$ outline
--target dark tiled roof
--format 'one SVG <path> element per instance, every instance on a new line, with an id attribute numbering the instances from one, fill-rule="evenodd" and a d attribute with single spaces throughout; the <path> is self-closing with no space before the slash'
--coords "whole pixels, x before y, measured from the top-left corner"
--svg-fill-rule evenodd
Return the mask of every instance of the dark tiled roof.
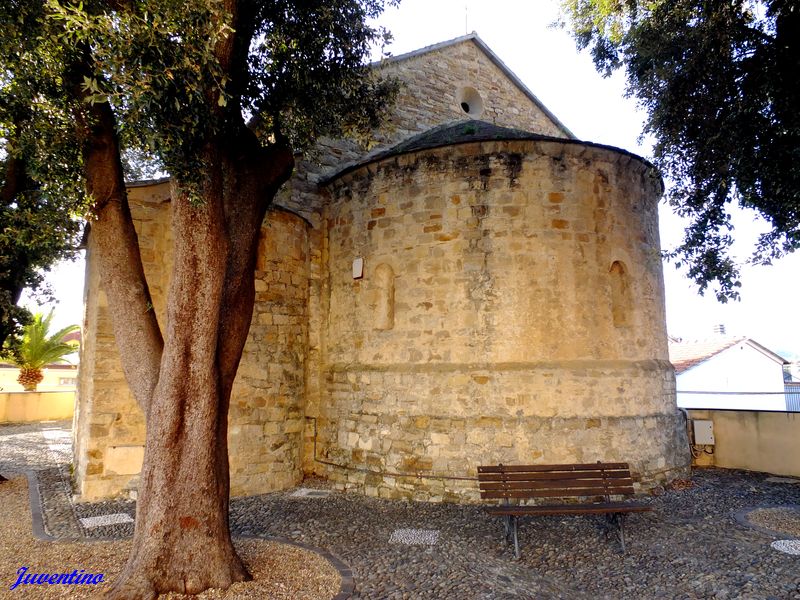
<path id="1" fill-rule="evenodd" d="M 478 141 L 505 140 L 535 140 L 546 139 L 564 141 L 564 138 L 559 138 L 537 134 L 513 128 L 503 127 L 482 120 L 464 120 L 435 127 L 405 140 L 388 149 L 368 158 L 375 160 L 398 154 L 409 153 L 425 149 Z"/>
<path id="2" fill-rule="evenodd" d="M 74 370 L 78 368 L 78 365 L 69 363 L 49 363 L 42 368 L 49 369 L 53 369 Z M 8 369 L 19 370 L 18 366 L 13 364 L 0 362 L 0 369 Z"/>
<path id="3" fill-rule="evenodd" d="M 473 142 L 519 140 L 545 141 L 605 149 L 631 157 L 654 169 L 653 165 L 642 157 L 628 151 L 611 146 L 568 138 L 553 137 L 513 128 L 499 126 L 485 121 L 477 120 L 463 120 L 437 126 L 400 142 L 390 148 L 371 153 L 352 163 L 322 180 L 319 184 L 324 185 L 362 166 L 395 156 L 430 149 Z"/>
<path id="4" fill-rule="evenodd" d="M 77 341 L 79 344 L 82 340 L 82 336 L 81 331 L 80 329 L 72 332 L 63 337 L 63 341 L 66 342 Z"/>

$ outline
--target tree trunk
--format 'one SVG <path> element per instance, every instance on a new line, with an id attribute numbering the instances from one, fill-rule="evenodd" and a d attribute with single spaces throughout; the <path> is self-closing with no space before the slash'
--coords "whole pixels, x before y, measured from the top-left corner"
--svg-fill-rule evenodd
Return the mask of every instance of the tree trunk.
<path id="1" fill-rule="evenodd" d="M 292 171 L 292 155 L 285 151 L 259 156 L 272 160 L 257 173 L 248 171 L 246 159 L 215 156 L 208 163 L 216 165 L 205 183 L 204 202 L 198 206 L 179 196 L 178 186 L 173 182 L 172 221 L 175 255 L 167 306 L 166 333 L 158 381 L 149 404 L 144 462 L 140 481 L 133 550 L 125 569 L 108 594 L 113 599 L 153 598 L 164 592 L 198 593 L 211 587 L 220 588 L 251 578 L 232 545 L 228 523 L 229 479 L 227 424 L 231 387 L 250 325 L 254 302 L 254 265 L 261 222 L 273 194 Z"/>
<path id="2" fill-rule="evenodd" d="M 114 114 L 108 103 L 89 104 L 76 111 L 76 125 L 85 142 L 84 157 L 88 191 L 95 203 L 96 218 L 91 229 L 98 249 L 100 274 L 114 322 L 114 333 L 128 384 L 146 416 L 146 443 L 139 490 L 133 549 L 125 568 L 106 596 L 115 600 L 147 600 L 169 591 L 194 594 L 209 588 L 224 588 L 250 577 L 232 545 L 229 528 L 229 474 L 227 428 L 230 393 L 251 322 L 254 300 L 254 268 L 261 222 L 274 195 L 291 174 L 295 162 L 287 141 L 278 136 L 266 149 L 244 124 L 238 111 L 228 107 L 236 116 L 225 135 L 211 136 L 198 158 L 208 171 L 203 173 L 200 204 L 181 196 L 179 182 L 172 180 L 174 260 L 168 295 L 165 333 L 163 337 L 152 307 L 125 190 Z M 87 93 L 80 84 L 91 74 L 89 48 L 84 46 L 83 63 L 75 64 L 72 93 L 78 98 Z M 224 37 L 219 46 L 220 62 L 225 65 L 234 49 L 231 41 Z M 236 2 L 225 0 L 225 9 L 235 16 Z M 208 101 L 223 112 L 214 94 Z M 246 57 L 247 43 L 239 49 Z"/>
<path id="3" fill-rule="evenodd" d="M 220 198 L 207 198 L 204 205 L 194 206 L 183 198 L 174 198 L 172 203 L 175 256 L 168 301 L 166 341 L 161 362 L 160 376 L 153 394 L 148 417 L 144 463 L 140 481 L 133 552 L 112 597 L 148 598 L 167 591 L 197 593 L 210 587 L 226 588 L 233 582 L 246 580 L 249 575 L 233 549 L 228 528 L 228 506 L 229 484 L 226 436 L 228 398 L 221 394 L 217 361 L 217 348 L 220 307 L 228 253 Z"/>
<path id="4" fill-rule="evenodd" d="M 81 44 L 79 58 L 69 69 L 70 86 L 80 105 L 73 110 L 77 137 L 82 141 L 87 194 L 92 198 L 94 218 L 90 219 L 92 236 L 99 250 L 97 258 L 103 289 L 106 293 L 124 374 L 132 393 L 145 414 L 158 378 L 163 346 L 161 331 L 157 321 L 143 267 L 137 235 L 128 204 L 115 115 L 109 103 L 87 103 L 85 96 L 89 92 L 82 87 L 85 79 L 93 77 L 91 54 L 88 45 Z"/>

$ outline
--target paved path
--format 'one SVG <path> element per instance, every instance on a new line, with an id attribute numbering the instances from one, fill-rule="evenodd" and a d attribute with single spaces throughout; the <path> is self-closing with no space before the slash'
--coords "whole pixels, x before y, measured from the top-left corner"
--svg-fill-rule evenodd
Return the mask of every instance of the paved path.
<path id="1" fill-rule="evenodd" d="M 71 476 L 72 446 L 71 421 L 50 421 L 39 423 L 11 424 L 0 424 L 0 473 L 9 473 L 27 471 L 35 471 L 40 493 L 39 499 L 45 519 L 45 531 L 59 537 L 78 538 L 87 534 L 77 517 L 74 506 L 71 502 L 72 493 L 70 480 Z M 51 522 L 54 527 L 48 527 Z"/>
<path id="2" fill-rule="evenodd" d="M 0 473 L 22 469 L 35 470 L 44 470 L 60 464 L 68 464 L 72 461 L 71 450 L 71 421 L 52 421 L 40 423 L 10 424 L 0 424 Z"/>
<path id="3" fill-rule="evenodd" d="M 340 493 L 299 495 L 297 490 L 232 500 L 231 521 L 235 535 L 277 536 L 327 549 L 351 565 L 357 583 L 353 598 L 554 599 L 645 598 L 696 599 L 716 598 L 800 600 L 800 557 L 779 552 L 770 546 L 771 541 L 789 536 L 772 535 L 741 525 L 733 515 L 752 507 L 800 505 L 800 483 L 768 483 L 766 474 L 714 469 L 696 471 L 693 487 L 652 498 L 653 512 L 631 515 L 628 520 L 628 553 L 622 557 L 614 540 L 605 540 L 599 520 L 587 517 L 556 517 L 524 520 L 520 529 L 522 558 L 515 562 L 512 551 L 503 545 L 500 519 L 489 518 L 480 507 L 387 501 Z M 131 522 L 88 527 L 80 525 L 79 518 L 114 515 L 135 515 L 135 505 L 127 500 L 72 506 L 63 492 L 68 471 L 64 465 L 70 456 L 60 448 L 41 450 L 46 439 L 64 442 L 67 430 L 0 426 L 0 472 L 26 468 L 38 470 L 48 530 L 59 536 L 123 536 L 132 533 Z"/>

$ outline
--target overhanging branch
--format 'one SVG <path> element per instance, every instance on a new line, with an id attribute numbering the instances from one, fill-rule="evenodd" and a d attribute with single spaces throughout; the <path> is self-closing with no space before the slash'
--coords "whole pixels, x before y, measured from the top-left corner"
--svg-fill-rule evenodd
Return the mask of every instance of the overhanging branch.
<path id="1" fill-rule="evenodd" d="M 144 413 L 148 414 L 152 395 L 159 377 L 163 340 L 155 313 L 141 258 L 138 240 L 128 203 L 114 113 L 109 103 L 86 103 L 87 91 L 83 90 L 81 84 L 85 77 L 91 75 L 91 57 L 88 47 L 83 47 L 82 61 L 73 65 L 70 89 L 73 97 L 75 122 L 78 138 L 82 141 L 86 191 L 93 201 L 90 249 L 96 251 L 102 286 L 106 294 L 123 369 L 131 391 Z"/>

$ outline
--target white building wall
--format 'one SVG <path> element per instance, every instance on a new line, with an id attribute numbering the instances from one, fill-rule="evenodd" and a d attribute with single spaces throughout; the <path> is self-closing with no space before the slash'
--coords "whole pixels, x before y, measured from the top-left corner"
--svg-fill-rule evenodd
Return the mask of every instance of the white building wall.
<path id="1" fill-rule="evenodd" d="M 782 411 L 786 410 L 782 364 L 751 345 L 744 341 L 723 351 L 704 362 L 678 375 L 676 379 L 678 406 L 684 408 L 695 408 Z M 709 392 L 687 394 L 686 392 Z"/>

